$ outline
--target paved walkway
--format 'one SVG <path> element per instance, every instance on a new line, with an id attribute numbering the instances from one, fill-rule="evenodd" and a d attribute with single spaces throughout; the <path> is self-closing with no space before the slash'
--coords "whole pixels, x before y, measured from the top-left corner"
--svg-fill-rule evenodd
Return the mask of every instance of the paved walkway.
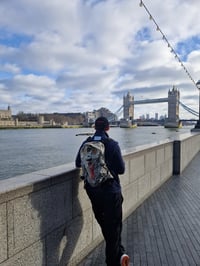
<path id="1" fill-rule="evenodd" d="M 184 171 L 181 176 L 174 176 L 169 180 L 151 196 L 131 215 L 124 221 L 123 234 L 122 236 L 124 245 L 131 259 L 131 266 L 163 266 L 161 265 L 170 266 L 195 266 L 200 265 L 200 152 Z M 104 252 L 105 244 L 103 243 L 95 249 L 79 266 L 101 266 L 106 265 Z"/>

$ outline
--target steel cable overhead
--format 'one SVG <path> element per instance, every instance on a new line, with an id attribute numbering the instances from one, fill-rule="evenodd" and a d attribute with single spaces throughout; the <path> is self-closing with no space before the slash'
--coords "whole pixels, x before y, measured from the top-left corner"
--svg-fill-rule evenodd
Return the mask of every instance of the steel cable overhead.
<path id="1" fill-rule="evenodd" d="M 149 15 L 149 19 L 152 20 L 156 27 L 156 30 L 160 32 L 162 36 L 162 38 L 167 44 L 168 48 L 170 48 L 170 52 L 174 54 L 175 57 L 181 65 L 181 66 L 184 70 L 190 79 L 197 89 L 199 88 L 197 87 L 196 83 L 187 69 L 174 49 L 168 40 L 165 34 L 164 34 L 159 26 L 150 12 L 147 7 L 142 0 L 140 0 L 140 7 L 144 7 L 144 8 L 148 14 Z"/>

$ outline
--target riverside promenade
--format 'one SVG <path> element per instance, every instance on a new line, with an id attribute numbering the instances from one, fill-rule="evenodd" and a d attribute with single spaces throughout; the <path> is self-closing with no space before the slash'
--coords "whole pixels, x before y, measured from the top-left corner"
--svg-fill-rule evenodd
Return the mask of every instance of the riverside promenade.
<path id="1" fill-rule="evenodd" d="M 136 209 L 123 223 L 123 233 L 122 238 L 127 252 L 130 256 L 131 262 L 130 266 L 163 266 L 196 266 L 200 265 L 200 152 L 195 157 L 180 175 L 173 176 L 169 179 Z M 105 254 L 104 256 L 105 243 L 103 242 L 78 265 L 81 266 L 101 266 L 105 265 Z"/>
<path id="2" fill-rule="evenodd" d="M 124 227 L 122 236 L 124 245 L 131 259 L 131 266 L 144 265 L 167 266 L 200 265 L 200 163 L 200 134 L 193 133 L 182 136 L 177 140 L 169 139 L 163 141 L 129 149 L 122 152 L 126 167 L 126 171 L 121 177 L 121 182 L 124 199 L 123 206 Z M 104 251 L 105 247 L 100 229 L 93 214 L 90 202 L 83 188 L 83 182 L 80 178 L 80 171 L 71 163 L 3 180 L 0 180 L 0 266 L 98 266 L 105 265 Z"/>

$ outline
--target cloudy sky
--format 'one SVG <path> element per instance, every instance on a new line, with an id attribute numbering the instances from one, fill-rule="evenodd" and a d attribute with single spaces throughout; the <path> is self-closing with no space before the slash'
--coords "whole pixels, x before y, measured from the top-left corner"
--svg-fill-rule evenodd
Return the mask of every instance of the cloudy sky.
<path id="1" fill-rule="evenodd" d="M 135 100 L 162 98 L 167 97 L 168 90 L 174 85 L 180 90 L 181 102 L 198 112 L 198 90 L 190 77 L 196 82 L 200 77 L 200 18 L 199 14 L 200 0 L 144 0 L 143 2 L 148 9 L 161 30 L 185 67 L 185 70 L 178 61 L 168 45 L 145 10 L 144 6 L 140 7 L 140 0 L 26 0 L 1 0 L 0 11 L 0 109 L 6 109 L 9 104 L 14 115 L 20 111 L 33 113 L 56 112 L 85 112 L 104 107 L 113 112 L 117 111 L 123 103 L 123 96 L 129 92 L 133 95 Z M 156 111 L 160 114 L 167 114 L 167 103 L 159 103 L 161 104 L 135 105 L 135 118 L 143 114 L 150 113 L 153 117 Z M 181 118 L 193 116 L 180 107 Z"/>

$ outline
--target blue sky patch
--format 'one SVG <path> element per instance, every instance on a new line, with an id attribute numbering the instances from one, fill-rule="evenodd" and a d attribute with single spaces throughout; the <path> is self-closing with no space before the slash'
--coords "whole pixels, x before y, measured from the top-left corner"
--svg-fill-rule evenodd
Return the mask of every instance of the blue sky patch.
<path id="1" fill-rule="evenodd" d="M 135 39 L 137 41 L 142 41 L 149 40 L 147 41 L 151 40 L 151 36 L 150 31 L 148 27 L 143 27 L 142 29 L 137 32 Z"/>
<path id="2" fill-rule="evenodd" d="M 187 59 L 188 54 L 195 50 L 199 50 L 200 48 L 200 37 L 198 36 L 194 36 L 188 39 L 183 42 L 179 42 L 177 45 L 176 50 L 178 54 L 179 54 L 182 59 L 182 60 L 186 61 Z"/>
<path id="3" fill-rule="evenodd" d="M 0 71 L 0 80 L 11 78 L 13 77 L 13 74 L 8 72 L 2 71 Z"/>
<path id="4" fill-rule="evenodd" d="M 4 30 L 0 30 L 0 44 L 3 45 L 11 47 L 18 48 L 23 44 L 27 44 L 31 42 L 34 39 L 32 38 L 34 37 L 23 34 L 11 34 L 7 32 Z"/>

